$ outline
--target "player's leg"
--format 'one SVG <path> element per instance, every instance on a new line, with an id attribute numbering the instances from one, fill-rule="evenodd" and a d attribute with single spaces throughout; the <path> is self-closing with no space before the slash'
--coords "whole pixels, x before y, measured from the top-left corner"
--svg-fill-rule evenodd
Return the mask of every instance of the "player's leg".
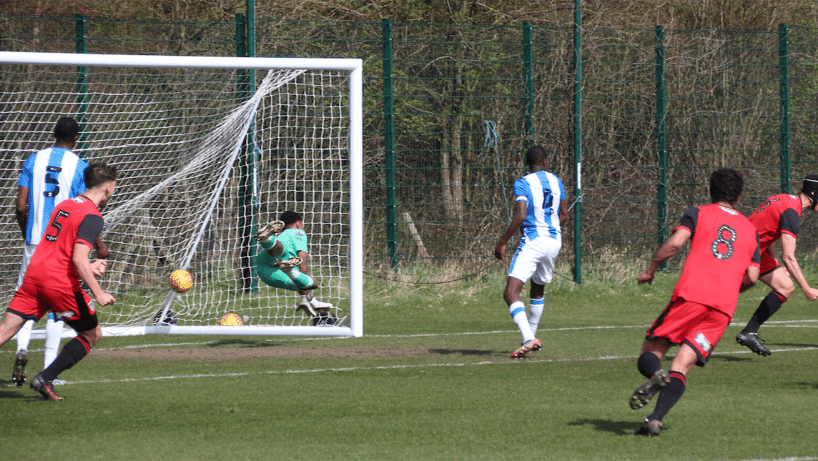
<path id="1" fill-rule="evenodd" d="M 556 239 L 548 238 L 541 238 L 536 241 L 542 246 L 542 252 L 539 262 L 535 271 L 530 278 L 530 300 L 528 316 L 528 322 L 533 336 L 536 336 L 537 331 L 544 308 L 544 286 L 551 283 L 553 276 L 554 264 L 561 247 L 561 241 Z"/>
<path id="2" fill-rule="evenodd" d="M 524 303 L 520 298 L 520 293 L 525 282 L 529 280 L 535 271 L 538 263 L 538 255 L 534 254 L 535 247 L 530 243 L 520 246 L 516 251 L 509 268 L 506 287 L 503 294 L 504 299 L 508 307 L 512 320 L 518 328 L 522 336 L 521 346 L 510 355 L 512 359 L 523 359 L 528 353 L 542 349 L 542 344 L 533 334 L 529 325 Z"/>
<path id="3" fill-rule="evenodd" d="M 316 298 L 311 292 L 307 292 L 306 294 L 302 294 L 300 302 L 297 310 L 305 310 L 312 313 L 313 316 L 319 313 L 323 312 L 327 312 L 334 306 L 330 303 L 321 301 Z"/>
<path id="4" fill-rule="evenodd" d="M 521 346 L 512 353 L 511 359 L 521 359 L 531 352 L 541 350 L 542 344 L 534 335 L 531 330 L 523 301 L 520 299 L 519 294 L 525 282 L 513 276 L 509 275 L 507 279 L 507 285 L 503 295 L 508 305 L 510 316 L 522 335 L 522 341 Z"/>
<path id="5" fill-rule="evenodd" d="M 21 330 L 24 325 L 29 320 L 22 314 L 15 311 L 7 310 L 0 322 L 0 346 L 4 344 L 12 338 L 17 332 Z M 26 367 L 28 360 L 27 350 L 24 349 L 15 355 L 13 371 L 12 377 L 12 381 L 15 385 L 20 386 L 26 381 Z"/>
<path id="6" fill-rule="evenodd" d="M 738 343 L 747 347 L 754 352 L 763 356 L 770 356 L 772 352 L 762 344 L 762 340 L 758 336 L 758 330 L 770 317 L 778 311 L 795 290 L 795 286 L 786 269 L 782 266 L 778 266 L 773 270 L 762 275 L 759 279 L 772 288 L 771 292 L 763 299 L 748 323 L 736 338 Z"/>
<path id="7" fill-rule="evenodd" d="M 26 382 L 26 371 L 25 371 L 28 361 L 28 351 L 30 343 L 31 332 L 36 321 L 33 319 L 27 319 L 22 325 L 20 329 L 17 333 L 17 347 L 12 376 L 12 381 L 15 385 L 20 386 Z"/>
<path id="8" fill-rule="evenodd" d="M 285 225 L 283 221 L 274 221 L 262 227 L 255 233 L 254 237 L 260 244 L 264 248 L 265 252 L 271 256 L 277 256 L 283 253 L 283 244 L 277 241 L 275 236 L 283 230 Z"/>
<path id="9" fill-rule="evenodd" d="M 669 335 L 668 341 L 681 344 L 670 365 L 667 383 L 662 387 L 654 411 L 646 417 L 641 428 L 636 433 L 642 435 L 657 436 L 661 432 L 663 419 L 673 406 L 680 400 L 686 389 L 686 377 L 694 365 L 705 366 L 711 354 L 723 335 L 730 321 L 730 316 L 718 310 L 697 303 L 681 302 L 675 304 L 678 309 L 669 311 L 669 327 L 655 326 L 650 328 L 658 332 L 671 330 L 675 332 Z"/>
<path id="10" fill-rule="evenodd" d="M 666 338 L 655 338 L 649 337 L 644 342 L 637 363 L 638 370 L 648 381 L 644 383 L 635 390 L 630 399 L 630 405 L 632 409 L 639 409 L 645 406 L 669 381 L 668 372 L 662 369 L 661 360 L 668 350 L 671 344 Z"/>
<path id="11" fill-rule="evenodd" d="M 26 374 L 25 370 L 28 360 L 28 353 L 31 335 L 36 319 L 29 317 L 23 324 L 17 334 L 17 347 L 12 377 L 12 381 L 15 385 L 20 386 L 26 382 Z M 36 245 L 26 245 L 24 251 L 15 291 L 21 287 L 24 279 L 25 272 L 33 254 Z"/>
<path id="12" fill-rule="evenodd" d="M 280 260 L 276 259 L 265 252 L 256 255 L 256 272 L 259 278 L 263 282 L 271 287 L 294 291 L 314 289 L 316 285 L 312 277 L 302 273 L 295 268 L 295 264 L 285 268 L 286 270 L 278 269 L 281 265 Z M 299 260 L 302 258 L 294 258 Z"/>
<path id="13" fill-rule="evenodd" d="M 636 432 L 638 435 L 657 436 L 659 435 L 663 426 L 663 419 L 674 405 L 678 402 L 684 393 L 686 388 L 686 376 L 692 367 L 699 359 L 695 350 L 687 344 L 682 344 L 677 352 L 671 364 L 667 382 L 661 389 L 654 411 L 645 418 L 642 427 Z"/>
<path id="14" fill-rule="evenodd" d="M 669 303 L 645 333 L 646 337 L 637 362 L 638 371 L 649 380 L 640 386 L 633 392 L 630 401 L 630 407 L 635 410 L 644 407 L 669 381 L 668 372 L 662 369 L 661 360 L 672 345 L 681 343 L 684 339 L 686 333 L 687 325 L 690 321 L 689 316 L 696 312 L 700 305 L 694 305 L 689 309 L 683 300 L 676 300 Z"/>
<path id="15" fill-rule="evenodd" d="M 63 399 L 53 391 L 53 382 L 62 372 L 71 368 L 89 353 L 103 335 L 95 311 L 88 296 L 85 292 L 71 294 L 54 292 L 49 299 L 49 305 L 56 313 L 70 311 L 73 315 L 64 321 L 77 332 L 76 336 L 67 342 L 52 363 L 31 380 L 31 388 L 40 393 L 45 399 L 58 401 Z"/>
<path id="16" fill-rule="evenodd" d="M 20 313 L 8 309 L 0 321 L 0 346 L 4 345 L 7 342 L 18 332 L 26 320 L 26 317 Z"/>
<path id="17" fill-rule="evenodd" d="M 278 268 L 282 266 L 280 260 L 275 260 L 264 252 L 256 256 L 257 274 L 264 283 L 271 287 L 301 292 L 318 288 L 315 280 L 308 275 L 301 272 L 296 269 L 297 264 L 288 264 L 284 271 Z M 333 322 L 325 321 L 325 323 L 334 323 L 333 317 L 325 314 L 334 306 L 328 303 L 321 303 L 309 294 L 301 296 L 301 301 L 297 307 L 296 312 L 303 310 L 312 319 L 323 317 Z"/>
<path id="18" fill-rule="evenodd" d="M 544 308 L 544 299 L 543 286 L 539 284 L 540 290 L 540 294 L 534 294 L 536 285 L 532 281 L 531 286 L 531 292 L 528 316 L 528 322 L 533 336 L 536 336 L 537 331 L 542 315 Z"/>
<path id="19" fill-rule="evenodd" d="M 46 320 L 45 335 L 44 360 L 44 368 L 47 368 L 56 358 L 59 352 L 64 321 L 55 319 L 54 313 L 49 313 Z M 53 384 L 57 385 L 64 384 L 62 380 L 55 379 Z"/>

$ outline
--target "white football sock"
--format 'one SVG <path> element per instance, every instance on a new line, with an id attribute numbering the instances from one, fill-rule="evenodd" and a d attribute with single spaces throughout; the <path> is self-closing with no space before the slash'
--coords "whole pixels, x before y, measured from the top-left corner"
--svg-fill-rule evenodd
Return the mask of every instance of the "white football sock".
<path id="1" fill-rule="evenodd" d="M 535 337 L 544 307 L 544 298 L 532 298 L 530 301 L 528 320 L 532 334 Z"/>
<path id="2" fill-rule="evenodd" d="M 17 334 L 17 351 L 18 353 L 23 350 L 28 350 L 30 342 L 30 338 L 32 329 L 35 322 L 34 320 L 26 320 Z"/>
<path id="3" fill-rule="evenodd" d="M 59 348 L 61 340 L 61 336 L 63 328 L 63 321 L 55 321 L 53 314 L 49 314 L 46 325 L 45 345 L 44 356 L 44 367 L 47 368 L 56 358 L 59 352 Z"/>
<path id="4" fill-rule="evenodd" d="M 509 306 L 509 311 L 513 321 L 517 326 L 521 333 L 523 338 L 523 342 L 529 341 L 535 338 L 532 332 L 526 315 L 525 306 L 522 301 L 516 301 Z"/>

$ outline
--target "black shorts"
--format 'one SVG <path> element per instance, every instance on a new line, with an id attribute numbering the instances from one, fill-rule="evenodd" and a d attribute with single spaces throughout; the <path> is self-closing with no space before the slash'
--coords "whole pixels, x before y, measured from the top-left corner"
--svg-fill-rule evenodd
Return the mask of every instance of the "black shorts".
<path id="1" fill-rule="evenodd" d="M 73 328 L 76 332 L 80 333 L 95 329 L 99 324 L 98 318 L 96 312 L 91 313 L 91 309 L 87 303 L 86 304 L 85 297 L 79 292 L 75 294 L 77 305 L 79 318 L 66 319 L 65 323 Z"/>

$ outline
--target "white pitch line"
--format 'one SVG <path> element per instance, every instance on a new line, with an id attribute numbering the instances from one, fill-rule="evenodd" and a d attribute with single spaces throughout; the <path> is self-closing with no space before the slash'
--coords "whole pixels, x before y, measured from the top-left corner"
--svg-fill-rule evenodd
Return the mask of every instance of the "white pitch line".
<path id="1" fill-rule="evenodd" d="M 738 460 L 741 461 L 811 461 L 818 460 L 818 458 L 814 457 L 788 457 L 784 458 L 762 459 Z"/>
<path id="2" fill-rule="evenodd" d="M 422 364 L 411 365 L 403 364 L 376 366 L 326 368 L 314 369 L 297 369 L 231 373 L 196 374 L 186 375 L 176 375 L 152 377 L 115 379 L 80 381 L 66 381 L 66 385 L 143 382 L 178 379 L 216 378 L 229 378 L 247 376 L 300 374 L 383 370 L 476 366 L 497 365 L 504 366 L 525 363 L 550 363 L 604 361 L 626 359 L 636 359 L 639 355 L 624 355 L 622 356 L 605 356 L 582 358 L 566 358 L 554 359 L 544 358 L 540 359 L 530 358 L 523 360 L 512 360 L 504 358 L 496 360 L 467 363 L 463 362 Z M 772 352 L 789 352 L 812 351 L 818 350 L 818 346 L 801 348 L 773 349 Z M 740 354 L 752 354 L 749 350 L 741 350 L 722 353 L 714 353 L 713 356 L 718 356 Z M 9 388 L 16 386 L 8 384 L 0 386 Z"/>
<path id="3" fill-rule="evenodd" d="M 365 335 L 364 338 L 411 338 L 482 335 L 518 333 L 518 330 L 491 330 L 493 331 L 449 333 L 433 333 L 398 335 Z M 103 347 L 93 349 L 99 351 L 167 347 L 190 346 L 201 346 L 213 344 L 218 341 L 201 341 L 197 342 L 163 343 L 112 347 L 108 348 Z M 647 329 L 650 325 L 627 325 L 623 326 L 594 326 L 539 329 L 538 332 L 553 332 L 599 330 L 632 329 L 642 328 Z M 777 327 L 808 328 L 818 328 L 818 319 L 804 319 L 802 320 L 786 320 L 765 322 L 764 326 Z M 292 342 L 338 340 L 353 340 L 356 338 L 338 337 L 314 337 L 282 338 L 266 338 L 266 342 Z M 738 322 L 734 320 L 729 326 L 738 326 L 743 325 L 747 322 Z M 0 354 L 17 353 L 13 350 L 0 350 Z M 30 349 L 31 352 L 42 352 L 44 349 Z M 802 323 L 814 323 L 817 325 L 796 325 Z"/>

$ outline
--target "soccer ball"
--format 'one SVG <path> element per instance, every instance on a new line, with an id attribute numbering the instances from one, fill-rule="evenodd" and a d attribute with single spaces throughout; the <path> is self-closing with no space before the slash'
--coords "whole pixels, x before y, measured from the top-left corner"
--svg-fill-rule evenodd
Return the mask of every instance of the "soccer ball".
<path id="1" fill-rule="evenodd" d="M 242 318 L 238 315 L 234 313 L 228 313 L 222 317 L 220 321 L 220 325 L 225 326 L 238 326 L 243 325 Z"/>
<path id="2" fill-rule="evenodd" d="M 177 293 L 181 293 L 185 292 L 191 288 L 193 283 L 193 279 L 190 273 L 184 270 L 175 270 L 170 274 L 169 279 L 169 284 L 171 288 Z"/>

